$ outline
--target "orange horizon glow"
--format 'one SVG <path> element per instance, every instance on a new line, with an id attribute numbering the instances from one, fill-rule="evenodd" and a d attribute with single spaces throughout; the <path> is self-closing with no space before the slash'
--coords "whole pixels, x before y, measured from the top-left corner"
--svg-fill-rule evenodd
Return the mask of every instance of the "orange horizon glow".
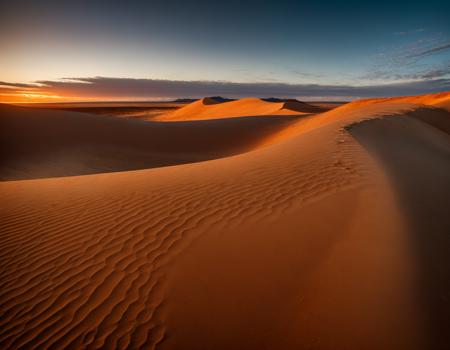
<path id="1" fill-rule="evenodd" d="M 0 103 L 7 104 L 17 104 L 52 103 L 64 103 L 69 102 L 73 103 L 94 102 L 115 102 L 119 101 L 134 102 L 168 102 L 173 100 L 173 98 L 146 98 L 124 97 L 119 98 L 117 97 L 86 97 L 53 95 L 42 93 L 28 93 L 6 94 L 0 93 Z"/>
<path id="2" fill-rule="evenodd" d="M 93 103 L 98 102 L 160 102 L 169 102 L 173 100 L 169 98 L 165 99 L 153 98 L 138 99 L 134 98 L 120 98 L 114 97 L 108 98 L 100 97 L 102 98 L 92 97 L 82 97 L 50 96 L 44 95 L 38 97 L 32 96 L 26 96 L 14 95 L 11 99 L 11 97 L 3 99 L 4 95 L 0 94 L 0 103 L 7 104 L 29 104 L 52 103 L 80 103 L 89 102 Z"/>
<path id="3" fill-rule="evenodd" d="M 0 103 L 26 103 L 47 102 L 51 102 L 67 100 L 71 100 L 71 98 L 43 90 L 38 86 L 30 88 L 18 88 L 0 85 L 1 90 L 0 91 Z"/>
<path id="4" fill-rule="evenodd" d="M 45 94 L 41 93 L 15 93 L 11 94 L 0 94 L 0 103 L 27 103 L 46 102 L 50 102 L 61 101 L 65 99 L 64 97 L 56 95 Z"/>
<path id="5" fill-rule="evenodd" d="M 54 91 L 49 91 L 41 90 L 41 87 L 32 88 L 18 89 L 7 87 L 3 87 L 3 91 L 0 91 L 0 103 L 9 104 L 22 104 L 45 103 L 85 102 L 106 102 L 125 101 L 133 102 L 160 101 L 170 101 L 170 98 L 138 98 L 131 96 L 124 96 L 119 98 L 116 96 L 107 97 L 109 96 L 79 96 L 59 94 Z"/>
<path id="6" fill-rule="evenodd" d="M 0 103 L 10 104 L 19 103 L 40 103 L 63 102 L 73 102 L 85 100 L 90 102 L 91 98 L 85 98 L 81 99 L 76 97 L 71 97 L 54 95 L 40 94 L 32 94 L 26 93 L 28 94 L 0 94 Z"/>
<path id="7" fill-rule="evenodd" d="M 25 104 L 41 103 L 68 102 L 106 102 L 117 101 L 117 98 L 94 97 L 90 97 L 66 96 L 54 94 L 43 91 L 37 92 L 22 92 L 0 93 L 0 103 L 11 104 L 18 104 L 16 103 Z"/>

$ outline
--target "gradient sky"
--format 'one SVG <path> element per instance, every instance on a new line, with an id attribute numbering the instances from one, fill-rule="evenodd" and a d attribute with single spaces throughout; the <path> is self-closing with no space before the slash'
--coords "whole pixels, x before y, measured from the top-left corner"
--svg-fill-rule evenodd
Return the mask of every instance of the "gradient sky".
<path id="1" fill-rule="evenodd" d="M 236 97 L 260 93 L 273 96 L 348 99 L 360 97 L 429 92 L 450 90 L 450 2 L 437 0 L 421 1 L 320 1 L 173 1 L 4 1 L 0 2 L 0 100 L 14 100 L 15 93 L 29 100 L 74 99 L 152 99 L 180 97 L 198 97 L 209 92 Z M 360 94 L 355 87 L 363 87 Z"/>

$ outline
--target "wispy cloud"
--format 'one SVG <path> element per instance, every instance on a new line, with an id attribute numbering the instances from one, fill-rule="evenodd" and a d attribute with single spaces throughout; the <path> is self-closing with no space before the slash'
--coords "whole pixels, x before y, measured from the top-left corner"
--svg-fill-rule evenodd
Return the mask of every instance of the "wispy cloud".
<path id="1" fill-rule="evenodd" d="M 428 56 L 438 54 L 450 49 L 450 39 L 440 36 L 424 38 L 399 46 L 389 48 L 384 52 L 380 53 L 377 57 L 381 64 L 387 64 L 393 66 L 401 67 L 407 65 L 411 65 Z"/>
<path id="2" fill-rule="evenodd" d="M 450 49 L 450 42 L 448 42 L 443 44 L 431 45 L 431 47 L 420 47 L 420 46 L 417 48 L 417 52 L 411 54 L 407 57 L 422 57 L 427 56 L 432 54 L 436 54 Z"/>
<path id="3" fill-rule="evenodd" d="M 427 80 L 434 79 L 439 79 L 446 78 L 450 76 L 450 62 L 445 63 L 431 66 L 427 66 L 426 68 L 420 68 L 410 71 L 394 69 L 387 67 L 381 67 L 377 69 L 373 69 L 361 78 L 368 80 L 397 81 Z"/>
<path id="4" fill-rule="evenodd" d="M 306 72 L 295 69 L 291 70 L 290 69 L 290 73 L 304 78 L 320 78 L 324 76 L 322 74 Z"/>
<path id="5" fill-rule="evenodd" d="M 15 83 L 0 81 L 0 87 L 8 89 L 9 88 L 35 88 L 40 86 L 40 84 L 34 83 Z"/>
<path id="6" fill-rule="evenodd" d="M 385 48 L 385 49 L 374 57 L 371 65 L 366 74 L 360 77 L 362 81 L 366 80 L 377 81 L 399 81 L 416 80 L 439 79 L 444 79 L 450 77 L 450 39 L 441 33 L 437 33 L 417 40 L 411 41 L 399 46 Z"/>
<path id="7" fill-rule="evenodd" d="M 425 32 L 425 29 L 423 28 L 419 28 L 417 29 L 405 31 L 401 31 L 393 33 L 394 35 L 399 36 L 414 34 L 421 33 L 421 32 Z"/>

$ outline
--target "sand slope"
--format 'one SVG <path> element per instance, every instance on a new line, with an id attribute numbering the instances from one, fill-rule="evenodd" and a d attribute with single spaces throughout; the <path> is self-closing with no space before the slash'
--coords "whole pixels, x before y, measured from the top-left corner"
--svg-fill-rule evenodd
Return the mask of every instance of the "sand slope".
<path id="1" fill-rule="evenodd" d="M 191 120 L 218 119 L 223 118 L 249 116 L 268 115 L 308 114 L 321 112 L 325 110 L 324 108 L 297 101 L 277 102 L 269 102 L 256 98 L 246 98 L 234 101 L 224 102 L 219 101 L 212 98 L 204 98 L 179 109 L 158 116 L 155 120 L 168 121 Z"/>
<path id="2" fill-rule="evenodd" d="M 449 249 L 448 234 L 450 223 L 446 210 L 450 203 L 450 136 L 435 124 L 442 125 L 450 116 L 445 110 L 408 101 L 372 101 L 351 103 L 314 117 L 301 119 L 272 135 L 271 145 L 247 153 L 209 161 L 155 169 L 83 176 L 0 183 L 1 204 L 0 283 L 0 347 L 7 349 L 31 348 L 80 349 L 231 349 L 439 349 L 449 343 Z"/>
<path id="3" fill-rule="evenodd" d="M 88 102 L 79 102 L 75 103 L 43 103 L 21 104 L 14 104 L 16 105 L 30 108 L 43 109 L 49 109 L 65 111 L 73 111 L 91 114 L 96 114 L 106 116 L 111 116 L 125 118 L 130 118 L 144 120 L 153 120 L 155 116 L 177 109 L 185 105 L 185 103 L 169 102 Z"/>
<path id="4" fill-rule="evenodd" d="M 11 180 L 87 174 L 149 168 L 186 163 L 218 158 L 248 151 L 261 146 L 268 137 L 293 123 L 299 117 L 291 116 L 259 118 L 245 118 L 238 121 L 231 119 L 213 120 L 200 123 L 193 122 L 175 123 L 151 123 L 63 111 L 34 109 L 4 105 L 0 105 L 0 139 L 1 145 L 0 180 Z"/>
<path id="5" fill-rule="evenodd" d="M 429 94 L 414 96 L 397 97 L 371 100 L 370 99 L 361 101 L 362 102 L 376 103 L 393 102 L 401 102 L 421 104 L 430 106 L 434 106 L 445 109 L 449 111 L 450 109 L 450 92 L 443 92 L 441 93 L 433 94 Z"/>

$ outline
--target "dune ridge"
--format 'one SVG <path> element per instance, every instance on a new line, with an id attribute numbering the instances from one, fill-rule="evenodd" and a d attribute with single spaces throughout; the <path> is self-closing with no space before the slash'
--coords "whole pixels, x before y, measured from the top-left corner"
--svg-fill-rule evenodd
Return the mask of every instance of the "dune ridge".
<path id="1" fill-rule="evenodd" d="M 450 292 L 447 235 L 450 223 L 445 211 L 449 204 L 450 137 L 443 127 L 450 114 L 434 105 L 437 99 L 430 97 L 419 103 L 415 99 L 357 101 L 317 115 L 294 120 L 285 127 L 258 140 L 268 146 L 220 159 L 153 169 L 47 179 L 1 182 L 0 233 L 0 347 L 7 349 L 29 348 L 106 349 L 229 349 L 238 346 L 247 349 L 275 348 L 280 349 L 425 349 L 442 347 L 450 341 L 447 297 Z M 267 108 L 255 100 L 256 114 Z M 428 223 L 432 215 L 433 219 L 431 235 Z"/>
<path id="2" fill-rule="evenodd" d="M 385 98 L 371 99 L 364 99 L 357 102 L 364 103 L 373 103 L 396 102 L 400 102 L 421 104 L 429 106 L 434 106 L 448 110 L 449 110 L 450 100 L 450 92 L 443 92 L 439 93 L 434 93 L 422 95 L 412 96 L 406 96 Z"/>
<path id="3" fill-rule="evenodd" d="M 257 98 L 245 98 L 233 101 L 224 102 L 213 98 L 203 98 L 172 112 L 157 116 L 155 120 L 166 121 L 197 120 L 213 119 L 249 116 L 284 115 L 301 114 L 307 114 L 323 112 L 326 108 L 310 105 L 306 103 L 294 100 L 285 102 L 270 102 Z"/>

